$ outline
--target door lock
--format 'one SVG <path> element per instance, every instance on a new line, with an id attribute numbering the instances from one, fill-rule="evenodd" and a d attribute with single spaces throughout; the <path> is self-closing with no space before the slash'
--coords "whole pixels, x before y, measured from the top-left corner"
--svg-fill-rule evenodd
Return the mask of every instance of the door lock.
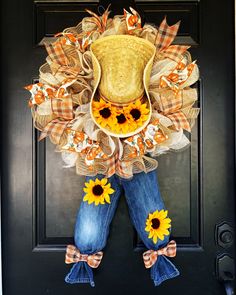
<path id="1" fill-rule="evenodd" d="M 232 246 L 234 238 L 233 232 L 233 228 L 226 222 L 225 221 L 221 223 L 217 225 L 216 224 L 215 233 L 215 240 L 218 245 L 224 248 L 228 248 Z"/>

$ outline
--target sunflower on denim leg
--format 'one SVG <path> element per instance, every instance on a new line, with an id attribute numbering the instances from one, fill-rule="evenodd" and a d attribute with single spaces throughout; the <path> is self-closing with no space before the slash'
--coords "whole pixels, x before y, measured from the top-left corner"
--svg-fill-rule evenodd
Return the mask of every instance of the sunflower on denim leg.
<path id="1" fill-rule="evenodd" d="M 116 191 L 115 190 L 111 188 L 111 184 L 109 183 L 107 183 L 107 179 L 105 178 L 104 178 L 100 180 L 97 177 L 95 181 L 91 180 L 85 184 L 85 188 L 83 189 L 86 194 L 83 199 L 84 203 L 86 201 L 88 201 L 88 204 L 96 203 L 95 204 L 97 207 L 100 204 L 105 204 L 105 201 L 110 204 L 110 195 L 114 193 Z"/>
<path id="2" fill-rule="evenodd" d="M 147 220 L 146 219 L 146 224 L 145 231 L 149 232 L 149 234 L 148 238 L 153 239 L 153 243 L 156 244 L 158 240 L 158 239 L 163 240 L 164 240 L 164 236 L 168 236 L 170 233 L 168 229 L 171 227 L 171 219 L 169 218 L 167 218 L 168 211 L 163 209 L 159 211 L 157 210 L 154 212 L 149 214 Z"/>

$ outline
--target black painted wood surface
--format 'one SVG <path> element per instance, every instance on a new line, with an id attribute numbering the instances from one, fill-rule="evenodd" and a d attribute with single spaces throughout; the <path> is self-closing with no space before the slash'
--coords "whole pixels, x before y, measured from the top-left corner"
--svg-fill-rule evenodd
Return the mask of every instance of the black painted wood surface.
<path id="1" fill-rule="evenodd" d="M 225 250 L 215 243 L 215 225 L 223 221 L 234 224 L 234 41 L 233 23 L 234 14 L 233 1 L 229 0 L 222 5 L 213 0 L 191 1 L 136 1 L 136 8 L 147 21 L 159 25 L 165 14 L 170 25 L 182 19 L 177 43 L 192 45 L 191 52 L 193 59 L 197 59 L 200 69 L 201 79 L 196 85 L 199 91 L 200 116 L 191 136 L 192 143 L 190 148 L 181 153 L 164 155 L 159 158 L 159 181 L 163 198 L 172 218 L 173 229 L 172 234 L 178 245 L 177 257 L 173 261 L 182 273 L 178 278 L 170 280 L 155 288 L 152 283 L 148 271 L 144 268 L 141 256 L 142 244 L 139 240 L 130 222 L 125 201 L 122 197 L 112 225 L 111 231 L 102 264 L 95 273 L 95 290 L 87 285 L 68 285 L 64 283 L 64 277 L 70 268 L 64 264 L 65 244 L 73 242 L 73 232 L 76 212 L 80 204 L 84 178 L 76 175 L 74 169 L 63 169 L 60 155 L 54 152 L 54 147 L 48 140 L 37 143 L 38 133 L 33 129 L 30 111 L 27 105 L 28 94 L 22 87 L 38 78 L 38 68 L 45 60 L 46 52 L 40 43 L 66 27 L 77 24 L 86 14 L 84 8 L 96 11 L 98 3 L 91 1 L 12 1 L 2 3 L 2 46 L 1 50 L 2 80 L 1 96 L 2 126 L 1 162 L 2 176 L 3 295 L 23 294 L 30 295 L 54 294 L 58 295 L 71 294 L 125 294 L 182 294 L 223 295 L 225 290 L 215 277 L 215 260 L 217 254 L 226 252 L 233 255 L 233 247 Z M 116 1 L 114 12 L 121 12 L 122 1 Z M 101 1 L 102 5 L 106 6 L 106 1 Z"/>

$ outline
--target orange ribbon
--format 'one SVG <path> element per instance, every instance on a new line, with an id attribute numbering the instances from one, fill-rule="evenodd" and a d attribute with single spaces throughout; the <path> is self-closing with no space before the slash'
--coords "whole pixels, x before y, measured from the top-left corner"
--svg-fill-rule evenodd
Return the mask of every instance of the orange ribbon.
<path id="1" fill-rule="evenodd" d="M 66 250 L 65 263 L 68 264 L 80 262 L 85 261 L 83 262 L 87 262 L 88 265 L 93 268 L 97 268 L 101 262 L 103 256 L 103 252 L 101 251 L 90 255 L 86 254 L 81 254 L 79 250 L 75 246 L 71 245 L 68 245 Z"/>
<path id="2" fill-rule="evenodd" d="M 141 27 L 141 18 L 137 11 L 135 11 L 131 6 L 130 9 L 131 13 L 123 9 L 124 11 L 124 15 L 128 32 L 129 33 L 131 34 L 134 30 L 142 28 Z"/>
<path id="3" fill-rule="evenodd" d="M 147 268 L 151 268 L 155 263 L 156 262 L 159 255 L 164 255 L 168 257 L 175 257 L 176 255 L 176 242 L 173 240 L 171 240 L 164 248 L 157 250 L 149 250 L 143 253 L 143 258 L 145 267 Z"/>

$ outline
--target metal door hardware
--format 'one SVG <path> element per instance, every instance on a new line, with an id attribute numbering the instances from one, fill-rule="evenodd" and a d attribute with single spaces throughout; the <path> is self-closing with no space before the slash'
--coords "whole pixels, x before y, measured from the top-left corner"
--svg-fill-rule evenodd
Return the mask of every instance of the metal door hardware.
<path id="1" fill-rule="evenodd" d="M 233 295 L 234 293 L 234 284 L 233 282 L 235 278 L 235 272 L 234 263 L 234 259 L 227 254 L 223 253 L 225 254 L 218 255 L 216 259 L 216 273 L 218 280 L 224 284 L 225 290 L 227 295 Z"/>
<path id="2" fill-rule="evenodd" d="M 233 229 L 228 223 L 224 221 L 225 222 L 219 223 L 221 224 L 216 225 L 215 232 L 215 240 L 218 245 L 224 248 L 228 248 L 231 246 L 232 246 L 234 238 Z"/>

